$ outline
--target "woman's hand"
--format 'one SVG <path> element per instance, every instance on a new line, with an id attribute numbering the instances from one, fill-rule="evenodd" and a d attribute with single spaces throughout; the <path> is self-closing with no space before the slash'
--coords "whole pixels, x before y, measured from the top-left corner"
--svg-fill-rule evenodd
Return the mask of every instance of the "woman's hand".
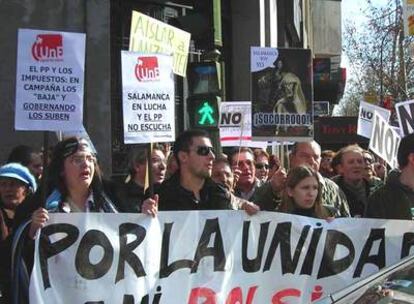
<path id="1" fill-rule="evenodd" d="M 47 222 L 49 219 L 48 212 L 47 210 L 43 208 L 38 208 L 32 215 L 32 221 L 30 226 L 29 235 L 30 238 L 35 239 L 37 231 L 45 226 Z"/>
<path id="2" fill-rule="evenodd" d="M 158 211 L 158 203 L 159 197 L 156 193 L 153 198 L 147 198 L 143 203 L 141 212 L 144 214 L 150 215 L 153 217 L 155 217 L 157 215 Z"/>

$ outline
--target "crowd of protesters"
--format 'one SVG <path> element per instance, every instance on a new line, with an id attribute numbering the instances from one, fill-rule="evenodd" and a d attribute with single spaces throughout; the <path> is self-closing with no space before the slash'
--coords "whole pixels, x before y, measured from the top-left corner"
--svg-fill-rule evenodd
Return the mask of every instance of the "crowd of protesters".
<path id="1" fill-rule="evenodd" d="M 11 264 L 13 239 L 21 238 L 29 253 L 21 262 L 29 273 L 33 263 L 33 241 L 37 236 L 39 230 L 47 224 L 50 213 L 59 212 L 116 212 L 143 213 L 155 217 L 160 210 L 244 210 L 250 215 L 263 211 L 275 211 L 323 219 L 330 221 L 337 217 L 363 217 L 412 220 L 414 212 L 414 133 L 402 139 L 398 152 L 399 169 L 388 172 L 386 164 L 371 153 L 357 145 L 348 145 L 337 151 L 327 150 L 323 151 L 316 141 L 294 143 L 286 160 L 261 149 L 251 149 L 247 147 L 236 147 L 229 153 L 225 154 L 215 151 L 207 133 L 201 130 L 189 130 L 181 134 L 173 144 L 171 150 L 162 145 L 153 145 L 152 151 L 148 154 L 147 147 L 134 149 L 129 156 L 128 176 L 121 182 L 104 181 L 98 163 L 97 157 L 89 142 L 81 138 L 68 138 L 56 144 L 44 175 L 41 153 L 27 146 L 18 146 L 12 150 L 6 164 L 0 168 L 0 289 L 2 294 L 0 303 L 28 303 L 27 296 L 14 280 L 28 282 L 28 278 L 21 278 L 20 264 Z M 151 167 L 150 181 L 147 177 L 147 161 Z"/>

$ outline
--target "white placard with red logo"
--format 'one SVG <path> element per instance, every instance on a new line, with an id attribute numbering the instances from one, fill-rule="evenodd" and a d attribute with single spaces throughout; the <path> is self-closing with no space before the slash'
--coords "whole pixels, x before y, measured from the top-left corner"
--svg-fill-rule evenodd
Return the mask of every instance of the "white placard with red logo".
<path id="1" fill-rule="evenodd" d="M 167 55 L 151 53 L 144 53 L 121 51 L 123 92 L 123 111 L 124 133 L 124 143 L 131 144 L 157 142 L 170 142 L 175 140 L 175 99 L 174 92 L 173 61 L 171 55 Z"/>
<path id="2" fill-rule="evenodd" d="M 23 29 L 19 29 L 18 36 L 18 43 L 16 87 L 15 130 L 47 130 L 54 131 L 77 130 L 82 127 L 83 113 L 84 77 L 85 53 L 85 33 L 72 33 L 56 31 L 50 31 Z"/>
<path id="3" fill-rule="evenodd" d="M 267 149 L 266 148 L 268 144 L 267 141 L 252 141 L 251 118 L 251 101 L 234 101 L 232 102 L 221 102 L 220 107 L 220 119 L 219 123 L 220 127 L 220 139 L 222 147 L 241 146 Z"/>

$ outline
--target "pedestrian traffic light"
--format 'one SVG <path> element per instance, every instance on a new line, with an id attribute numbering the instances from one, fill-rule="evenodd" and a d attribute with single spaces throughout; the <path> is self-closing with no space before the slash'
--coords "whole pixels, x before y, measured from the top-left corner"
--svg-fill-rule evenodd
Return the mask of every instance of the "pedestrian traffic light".
<path id="1" fill-rule="evenodd" d="M 212 94 L 201 94 L 199 95 L 194 95 L 188 98 L 187 104 L 190 123 L 192 128 L 218 128 L 219 108 L 220 97 L 216 95 Z"/>

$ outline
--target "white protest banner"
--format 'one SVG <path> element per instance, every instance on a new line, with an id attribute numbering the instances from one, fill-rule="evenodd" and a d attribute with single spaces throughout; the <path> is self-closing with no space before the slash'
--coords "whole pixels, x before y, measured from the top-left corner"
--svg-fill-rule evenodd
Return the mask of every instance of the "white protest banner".
<path id="1" fill-rule="evenodd" d="M 374 110 L 388 123 L 390 115 L 391 115 L 390 111 L 381 107 L 371 104 L 367 102 L 361 101 L 359 109 L 359 116 L 358 123 L 357 134 L 367 138 L 370 138 L 372 131 L 372 125 L 374 114 Z"/>
<path id="2" fill-rule="evenodd" d="M 189 33 L 141 13 L 133 10 L 132 15 L 130 35 L 130 41 L 129 50 L 132 51 L 152 53 L 173 54 L 173 68 L 175 73 L 183 77 L 186 76 L 188 53 L 191 35 Z"/>
<path id="3" fill-rule="evenodd" d="M 220 131 L 220 139 L 222 147 L 227 147 L 238 146 L 259 148 L 266 149 L 267 145 L 267 141 L 252 141 L 251 130 L 251 101 L 234 101 L 232 102 L 221 102 L 220 107 L 220 119 L 219 123 Z"/>
<path id="4" fill-rule="evenodd" d="M 30 303 L 157 303 L 161 304 L 234 303 L 287 303 L 288 297 L 296 303 L 311 303 L 354 282 L 398 261 L 403 257 L 413 254 L 414 221 L 389 221 L 377 219 L 363 219 L 339 218 L 329 223 L 323 220 L 272 212 L 263 212 L 251 217 L 242 211 L 217 211 L 160 212 L 156 218 L 135 214 L 112 214 L 94 213 L 50 214 L 50 220 L 37 239 L 35 247 L 35 263 L 30 282 Z"/>
<path id="5" fill-rule="evenodd" d="M 372 132 L 369 144 L 369 149 L 371 150 L 387 162 L 392 168 L 398 168 L 397 157 L 397 153 L 399 145 L 401 138 L 389 124 L 374 110 L 374 116 L 373 123 Z"/>
<path id="6" fill-rule="evenodd" d="M 15 130 L 39 130 L 48 131 L 75 130 L 82 127 L 83 111 L 84 76 L 85 54 L 85 34 L 54 31 L 19 29 L 18 36 L 18 47 L 16 81 Z"/>
<path id="7" fill-rule="evenodd" d="M 172 70 L 172 57 L 168 55 L 143 53 L 121 51 L 122 69 L 123 99 L 124 143 L 129 144 L 160 142 L 171 142 L 175 140 L 175 109 L 174 80 Z"/>
<path id="8" fill-rule="evenodd" d="M 395 107 L 400 127 L 400 131 L 403 137 L 414 132 L 414 100 L 408 100 L 410 101 L 400 102 L 395 105 Z"/>

